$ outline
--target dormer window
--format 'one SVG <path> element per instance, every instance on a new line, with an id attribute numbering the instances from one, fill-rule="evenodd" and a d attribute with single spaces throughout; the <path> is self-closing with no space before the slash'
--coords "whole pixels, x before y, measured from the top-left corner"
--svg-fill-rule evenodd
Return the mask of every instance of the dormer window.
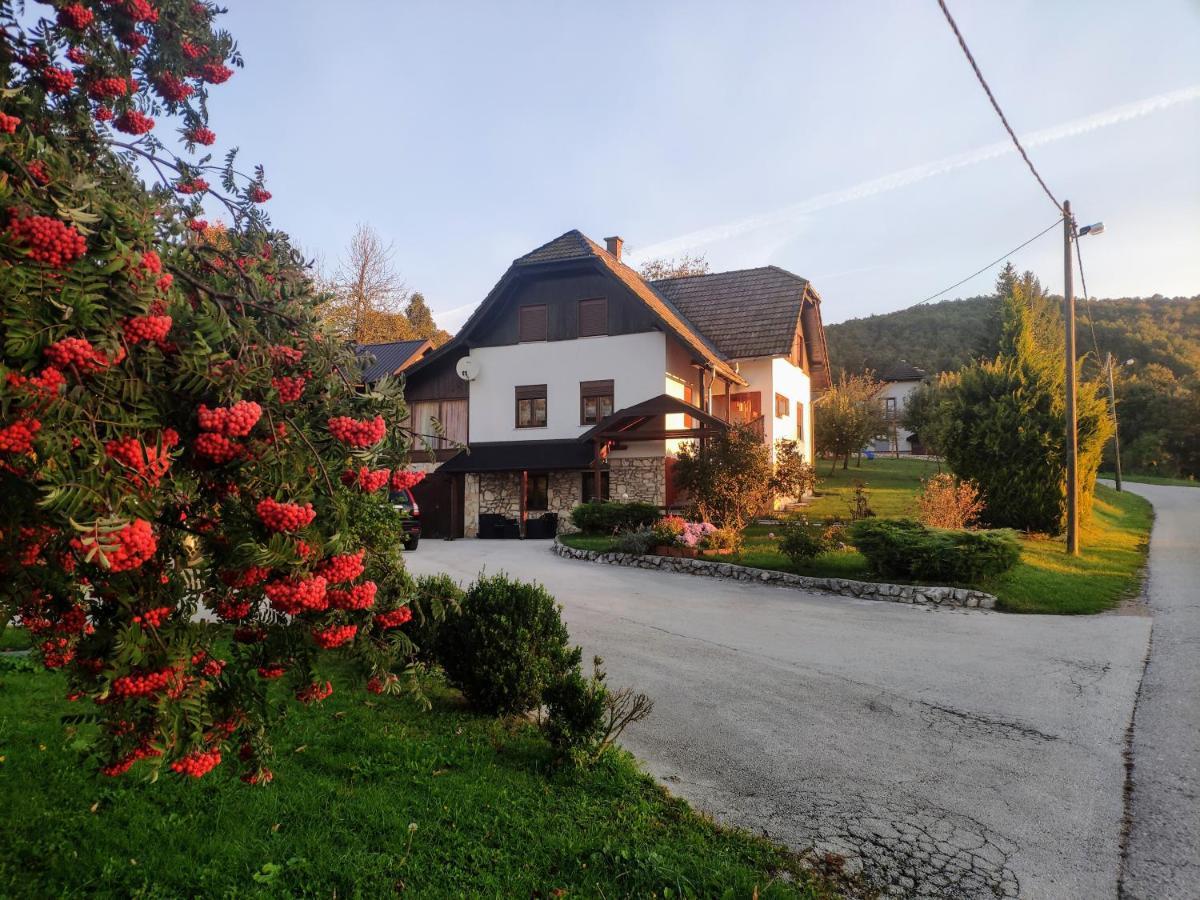
<path id="1" fill-rule="evenodd" d="M 528 305 L 519 307 L 519 314 L 518 342 L 524 342 L 548 341 L 548 310 L 546 304 Z"/>
<path id="2" fill-rule="evenodd" d="M 593 298 L 578 301 L 578 337 L 584 337 L 605 335 L 609 333 L 608 323 L 607 302 L 606 298 Z"/>

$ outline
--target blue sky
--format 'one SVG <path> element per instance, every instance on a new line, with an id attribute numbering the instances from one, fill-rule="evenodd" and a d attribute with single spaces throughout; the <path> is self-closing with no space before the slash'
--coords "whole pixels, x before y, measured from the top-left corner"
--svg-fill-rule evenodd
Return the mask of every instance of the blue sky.
<path id="1" fill-rule="evenodd" d="M 368 222 L 397 247 L 396 261 L 410 287 L 423 291 L 442 324 L 454 329 L 516 256 L 575 226 L 596 239 L 620 233 L 632 262 L 660 252 L 703 251 L 716 271 L 774 263 L 809 278 L 821 294 L 827 322 L 903 308 L 965 276 L 1053 222 L 1057 214 L 1014 153 L 987 151 L 1007 139 L 933 0 L 840 3 L 576 2 L 340 2 L 333 20 L 326 2 L 231 0 L 224 22 L 238 40 L 248 66 L 213 94 L 210 113 L 220 152 L 236 141 L 244 162 L 266 165 L 274 221 L 308 251 L 335 263 L 357 222 Z M 1018 133 L 1040 135 L 1030 153 L 1054 192 L 1072 201 L 1081 223 L 1103 218 L 1108 231 L 1083 245 L 1089 289 L 1096 296 L 1200 294 L 1200 4 L 1193 0 L 992 3 L 950 0 L 960 26 Z M 1013 258 L 1061 290 L 1061 241 L 1054 231 Z M 987 272 L 949 296 L 987 292 L 995 276 Z"/>

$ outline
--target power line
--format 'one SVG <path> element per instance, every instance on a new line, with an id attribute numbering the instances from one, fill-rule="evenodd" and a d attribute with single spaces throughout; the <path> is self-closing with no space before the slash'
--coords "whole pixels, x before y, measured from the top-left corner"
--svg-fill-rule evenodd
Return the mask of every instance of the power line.
<path id="1" fill-rule="evenodd" d="M 1094 326 L 1094 315 L 1090 297 L 1086 284 L 1078 236 L 1073 240 L 1080 277 L 1081 287 L 1083 292 L 1091 337 L 1097 365 L 1103 365 L 1101 358 Z"/>
<path id="2" fill-rule="evenodd" d="M 1013 254 L 1027 246 L 1053 229 L 1057 227 L 1062 220 L 1060 218 L 1037 234 L 970 275 L 942 290 L 922 300 L 911 305 L 915 306 L 926 303 L 951 291 L 1007 259 Z"/>
<path id="3" fill-rule="evenodd" d="M 1062 205 L 1050 190 L 1045 181 L 1036 169 L 1006 117 L 966 43 L 944 0 L 937 0 L 947 21 L 952 29 L 978 80 L 1012 140 L 1016 148 L 1040 186 L 1061 214 Z"/>

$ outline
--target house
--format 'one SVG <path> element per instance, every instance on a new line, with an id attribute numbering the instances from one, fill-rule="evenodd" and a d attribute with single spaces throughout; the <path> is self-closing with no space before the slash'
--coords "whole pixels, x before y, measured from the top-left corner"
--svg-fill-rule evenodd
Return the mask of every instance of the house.
<path id="1" fill-rule="evenodd" d="M 750 424 L 772 445 L 781 437 L 797 439 L 806 458 L 812 459 L 812 399 L 829 386 L 829 363 L 817 293 L 806 280 L 773 266 L 717 274 L 674 278 L 648 283 L 622 261 L 622 239 L 608 237 L 605 249 L 574 229 L 516 259 L 451 341 L 413 364 L 404 374 L 412 427 L 430 448 L 414 447 L 414 465 L 430 472 L 418 494 L 426 531 L 447 536 L 534 536 L 565 527 L 571 508 L 594 497 L 647 501 L 667 508 L 678 502 L 671 475 L 674 454 L 682 441 L 701 441 L 737 423 Z"/>
<path id="2" fill-rule="evenodd" d="M 878 452 L 922 454 L 924 450 L 917 435 L 906 429 L 900 424 L 908 397 L 927 379 L 927 372 L 901 360 L 882 372 L 878 378 L 882 385 L 877 395 L 883 406 L 884 419 L 888 427 L 887 434 L 874 440 L 872 446 Z"/>
<path id="3" fill-rule="evenodd" d="M 432 340 L 427 339 L 418 339 L 372 344 L 359 344 L 354 349 L 363 362 L 363 376 L 365 381 L 374 382 L 386 376 L 395 376 L 411 366 L 433 350 Z"/>

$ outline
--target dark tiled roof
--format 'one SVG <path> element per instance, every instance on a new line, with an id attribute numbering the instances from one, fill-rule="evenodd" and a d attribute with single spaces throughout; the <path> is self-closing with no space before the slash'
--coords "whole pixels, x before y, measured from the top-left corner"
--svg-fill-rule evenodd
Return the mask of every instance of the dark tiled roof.
<path id="1" fill-rule="evenodd" d="M 405 365 L 428 341 L 421 339 L 374 344 L 361 344 L 356 346 L 356 352 L 364 364 L 363 376 L 365 381 L 370 382 L 395 373 Z"/>
<path id="2" fill-rule="evenodd" d="M 674 414 L 683 414 L 695 419 L 704 427 L 722 430 L 729 428 L 728 423 L 678 398 L 664 394 L 616 411 L 579 437 L 583 441 L 590 440 L 595 434 L 631 424 L 637 420 L 644 420 Z M 636 437 L 637 431 L 629 431 L 630 437 Z"/>
<path id="3" fill-rule="evenodd" d="M 558 261 L 585 257 L 593 255 L 593 249 L 600 249 L 578 230 L 571 230 L 513 261 L 516 265 Z"/>
<path id="4" fill-rule="evenodd" d="M 790 354 L 808 282 L 802 278 L 775 266 L 729 272 L 664 279 L 650 283 L 652 287 L 671 302 L 695 327 L 709 338 L 726 357 L 730 359 Z"/>
<path id="5" fill-rule="evenodd" d="M 888 382 L 911 381 L 919 381 L 927 378 L 927 373 L 923 370 L 913 366 L 905 360 L 901 360 L 885 369 L 878 377 L 882 381 Z"/>
<path id="6" fill-rule="evenodd" d="M 554 470 L 583 470 L 592 466 L 594 452 L 592 446 L 577 439 L 559 440 L 499 442 L 487 442 L 475 443 L 443 464 L 438 471 L 442 473 L 459 472 L 487 472 L 533 470 L 541 471 Z"/>

